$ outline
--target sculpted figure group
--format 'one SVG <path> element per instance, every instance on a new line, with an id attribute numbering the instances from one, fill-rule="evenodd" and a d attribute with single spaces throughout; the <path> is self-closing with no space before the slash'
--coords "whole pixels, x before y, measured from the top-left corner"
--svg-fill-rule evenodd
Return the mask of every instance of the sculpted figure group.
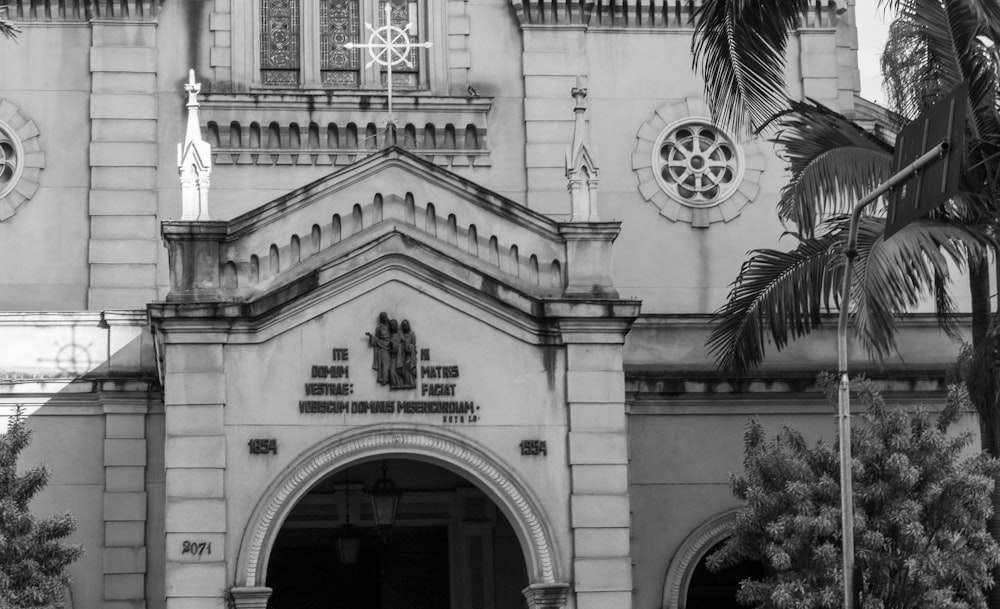
<path id="1" fill-rule="evenodd" d="M 366 333 L 370 346 L 374 348 L 372 369 L 376 371 L 378 384 L 389 385 L 390 389 L 410 389 L 416 387 L 417 373 L 417 356 L 416 337 L 410 326 L 409 321 L 404 319 L 401 323 L 389 318 L 387 312 L 380 312 L 374 333 Z"/>

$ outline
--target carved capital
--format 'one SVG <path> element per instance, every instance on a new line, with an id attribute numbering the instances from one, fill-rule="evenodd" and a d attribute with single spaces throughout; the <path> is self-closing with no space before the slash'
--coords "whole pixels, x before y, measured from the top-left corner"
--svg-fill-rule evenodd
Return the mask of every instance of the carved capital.
<path id="1" fill-rule="evenodd" d="M 272 589 L 267 587 L 232 587 L 230 592 L 236 609 L 266 609 L 268 600 L 272 593 Z"/>
<path id="2" fill-rule="evenodd" d="M 529 609 L 562 609 L 566 607 L 570 587 L 568 583 L 538 583 L 527 586 L 522 592 L 526 598 Z"/>

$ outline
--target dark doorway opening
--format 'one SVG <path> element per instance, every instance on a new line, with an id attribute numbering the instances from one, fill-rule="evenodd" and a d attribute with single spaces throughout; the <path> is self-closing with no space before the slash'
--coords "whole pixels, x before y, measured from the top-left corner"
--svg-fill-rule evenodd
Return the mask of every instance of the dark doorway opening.
<path id="1" fill-rule="evenodd" d="M 324 479 L 299 501 L 281 527 L 268 559 L 266 585 L 273 590 L 268 609 L 524 609 L 526 602 L 521 592 L 528 584 L 523 554 L 512 527 L 488 497 L 462 477 L 446 469 L 415 460 L 393 459 L 355 464 Z M 393 526 L 378 529 L 367 493 L 382 475 L 382 466 L 403 493 Z M 338 540 L 344 536 L 356 540 L 358 551 L 352 563 L 338 549 Z"/>
<path id="2" fill-rule="evenodd" d="M 341 564 L 336 553 L 336 534 L 320 534 L 316 531 L 293 531 L 279 536 L 270 558 L 268 582 L 275 582 L 271 603 L 273 608 L 322 609 L 380 609 L 384 607 L 411 607 L 415 609 L 435 609 L 449 606 L 449 563 L 447 526 L 395 527 L 390 534 L 379 536 L 370 528 L 360 529 L 359 537 L 361 541 L 357 564 L 349 565 Z"/>
<path id="3" fill-rule="evenodd" d="M 707 568 L 705 558 L 715 552 L 725 542 L 720 542 L 712 547 L 698 563 L 693 572 L 688 586 L 685 609 L 746 609 L 736 602 L 736 596 L 740 582 L 746 579 L 762 579 L 765 574 L 763 565 L 755 561 L 744 561 L 718 572 L 713 572 Z"/>

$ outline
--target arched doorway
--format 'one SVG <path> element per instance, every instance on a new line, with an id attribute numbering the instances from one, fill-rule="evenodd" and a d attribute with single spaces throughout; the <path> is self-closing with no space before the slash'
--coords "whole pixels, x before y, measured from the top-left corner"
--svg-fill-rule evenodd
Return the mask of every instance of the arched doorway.
<path id="1" fill-rule="evenodd" d="M 510 524 L 490 498 L 460 474 L 424 461 L 401 457 L 356 462 L 334 471 L 316 483 L 288 512 L 271 548 L 265 583 L 272 591 L 269 607 L 276 609 L 384 609 L 402 607 L 417 609 L 521 609 L 526 605 L 522 592 L 529 582 L 522 549 Z M 402 492 L 393 526 L 379 528 L 367 493 L 383 475 L 383 471 Z"/>
<path id="2" fill-rule="evenodd" d="M 249 517 L 237 556 L 235 581 L 229 592 L 236 609 L 262 609 L 267 606 L 272 590 L 264 584 L 271 552 L 283 524 L 296 506 L 314 487 L 332 476 L 335 485 L 337 473 L 365 463 L 390 459 L 418 462 L 450 471 L 483 493 L 515 533 L 529 585 L 522 591 L 532 606 L 556 609 L 566 606 L 569 588 L 548 517 L 541 504 L 518 474 L 500 458 L 485 448 L 450 430 L 428 425 L 396 424 L 380 424 L 356 428 L 329 438 L 299 455 L 265 490 Z"/>
<path id="3" fill-rule="evenodd" d="M 686 593 L 685 609 L 740 609 L 744 607 L 736 602 L 736 596 L 740 582 L 748 578 L 758 580 L 763 578 L 765 574 L 764 565 L 755 561 L 743 561 L 720 571 L 713 571 L 708 568 L 706 562 L 708 557 L 724 544 L 724 540 L 713 545 L 696 564 L 691 574 Z"/>

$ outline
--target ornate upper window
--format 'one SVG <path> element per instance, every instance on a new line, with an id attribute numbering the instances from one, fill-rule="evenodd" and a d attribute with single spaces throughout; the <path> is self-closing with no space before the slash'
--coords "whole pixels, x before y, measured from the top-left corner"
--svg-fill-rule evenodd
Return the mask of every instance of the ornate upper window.
<path id="1" fill-rule="evenodd" d="M 386 25 L 386 4 L 390 7 L 389 18 L 391 25 L 407 30 L 411 45 L 407 65 L 402 64 L 392 67 L 393 89 L 426 89 L 427 76 L 422 69 L 424 49 L 414 45 L 422 40 L 424 28 L 419 0 L 260 0 L 259 48 L 260 83 L 265 86 L 284 87 L 314 87 L 340 89 L 383 88 L 387 81 L 387 68 L 369 60 L 365 49 L 347 48 L 348 43 L 366 43 L 371 32 L 366 23 L 377 29 Z"/>

